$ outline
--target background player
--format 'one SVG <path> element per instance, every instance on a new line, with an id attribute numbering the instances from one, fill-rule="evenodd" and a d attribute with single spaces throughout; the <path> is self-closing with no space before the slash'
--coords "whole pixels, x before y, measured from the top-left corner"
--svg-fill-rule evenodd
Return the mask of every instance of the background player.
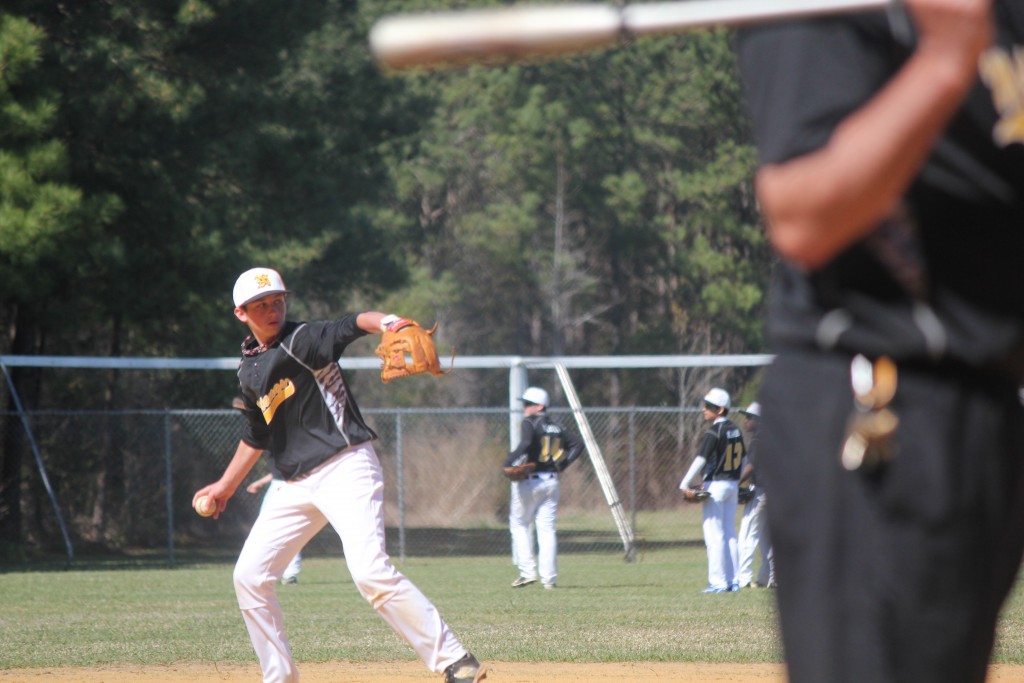
<path id="1" fill-rule="evenodd" d="M 560 489 L 558 476 L 581 455 L 584 445 L 580 438 L 551 419 L 546 412 L 549 402 L 549 393 L 538 387 L 529 387 L 522 396 L 524 417 L 519 444 L 506 458 L 504 468 L 514 464 L 535 463 L 535 469 L 526 479 L 511 483 L 509 522 L 514 552 L 513 559 L 519 570 L 519 576 L 511 585 L 516 589 L 536 582 L 539 577 L 544 588 L 555 589 L 557 577 L 557 542 L 556 521 Z M 535 554 L 531 527 L 536 529 L 538 550 Z"/>
<path id="2" fill-rule="evenodd" d="M 766 507 L 767 498 L 762 487 L 757 484 L 756 467 L 758 451 L 758 438 L 757 434 L 761 409 L 759 403 L 753 402 L 745 409 L 739 411 L 744 417 L 744 432 L 747 460 L 740 477 L 741 488 L 746 483 L 752 496 L 744 504 L 738 537 L 739 559 L 737 578 L 740 588 L 751 587 L 775 587 L 774 563 L 767 523 Z M 753 573 L 753 563 L 759 548 L 761 552 L 761 561 L 755 582 Z"/>
<path id="3" fill-rule="evenodd" d="M 486 677 L 484 668 L 458 641 L 430 601 L 406 577 L 394 569 L 385 550 L 382 471 L 372 443 L 377 436 L 365 423 L 336 360 L 352 341 L 408 321 L 378 312 L 351 313 L 338 320 L 303 323 L 286 321 L 286 289 L 279 273 L 267 268 L 254 268 L 240 275 L 233 290 L 234 315 L 252 331 L 242 345 L 242 357 L 238 373 L 247 421 L 239 444 L 221 479 L 197 491 L 192 501 L 206 494 L 217 502 L 217 517 L 266 448 L 286 483 L 262 509 L 242 549 L 234 571 L 236 596 L 266 683 L 291 683 L 299 678 L 283 626 L 283 616 L 274 586 L 290 559 L 329 522 L 341 538 L 346 563 L 357 588 L 389 626 L 408 643 L 431 671 L 444 671 L 446 683 L 476 683 Z"/>
<path id="4" fill-rule="evenodd" d="M 698 453 L 679 486 L 688 500 L 695 500 L 696 488 L 702 488 L 711 495 L 703 501 L 703 532 L 708 558 L 708 585 L 704 590 L 707 594 L 739 591 L 737 576 L 738 558 L 738 546 L 735 526 L 739 480 L 745 460 L 745 446 L 741 430 L 726 417 L 730 406 L 729 393 L 720 388 L 712 388 L 704 398 L 703 419 L 711 423 L 702 440 Z"/>
<path id="5" fill-rule="evenodd" d="M 783 258 L 769 300 L 768 337 L 777 355 L 761 385 L 762 418 L 758 473 L 771 499 L 768 512 L 779 582 L 778 597 L 785 657 L 792 682 L 984 681 L 999 612 L 1019 569 L 1024 538 L 1024 417 L 1018 392 L 1024 372 L 1024 149 L 1024 3 L 1017 0 L 908 0 L 889 11 L 767 25 L 740 31 L 738 48 L 761 159 L 756 186 L 771 242 Z M 894 416 L 899 424 L 886 430 L 867 430 L 865 419 Z"/>

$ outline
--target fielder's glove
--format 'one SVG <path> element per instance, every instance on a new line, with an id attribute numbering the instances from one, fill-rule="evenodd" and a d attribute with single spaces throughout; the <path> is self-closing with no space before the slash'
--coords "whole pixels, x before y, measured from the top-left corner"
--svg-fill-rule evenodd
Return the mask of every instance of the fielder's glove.
<path id="1" fill-rule="evenodd" d="M 525 454 L 515 460 L 511 466 L 503 467 L 503 473 L 509 480 L 515 482 L 524 480 L 535 471 L 536 466 L 536 462 L 527 462 Z"/>
<path id="2" fill-rule="evenodd" d="M 746 503 L 752 500 L 755 496 L 755 492 L 753 487 L 740 487 L 738 494 L 738 502 L 742 503 Z"/>
<path id="3" fill-rule="evenodd" d="M 687 502 L 702 502 L 711 496 L 710 492 L 702 489 L 684 488 L 682 490 L 684 498 Z"/>
<path id="4" fill-rule="evenodd" d="M 504 467 L 503 471 L 506 477 L 511 481 L 516 482 L 524 480 L 529 477 L 529 475 L 533 473 L 536 467 L 536 463 L 527 463 L 522 465 L 510 467 Z"/>
<path id="5" fill-rule="evenodd" d="M 429 331 L 423 329 L 416 321 L 399 318 L 389 324 L 383 333 L 381 340 L 375 351 L 376 355 L 382 359 L 381 379 L 384 384 L 396 378 L 426 373 L 438 376 L 446 373 L 441 369 L 435 346 L 432 337 L 438 327 L 436 323 Z M 451 358 L 454 360 L 454 350 Z"/>

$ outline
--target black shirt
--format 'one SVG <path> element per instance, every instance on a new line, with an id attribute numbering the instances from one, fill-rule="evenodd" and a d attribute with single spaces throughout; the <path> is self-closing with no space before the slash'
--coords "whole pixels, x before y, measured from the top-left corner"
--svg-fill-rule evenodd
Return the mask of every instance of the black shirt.
<path id="1" fill-rule="evenodd" d="M 535 472 L 555 472 L 563 470 L 579 457 L 584 447 L 582 440 L 575 434 L 563 428 L 543 413 L 524 418 L 521 427 L 520 445 L 507 456 L 504 466 L 509 467 L 522 456 L 526 454 L 526 462 L 537 463 Z"/>
<path id="2" fill-rule="evenodd" d="M 238 373 L 247 420 L 242 436 L 243 441 L 253 447 L 270 450 L 276 467 L 285 479 L 291 479 L 314 468 L 344 448 L 374 439 L 376 435 L 365 423 L 344 379 L 337 360 L 349 343 L 368 334 L 356 325 L 356 314 L 350 314 L 339 320 L 307 323 L 287 322 L 279 339 L 266 350 L 259 353 L 250 348 L 241 360 Z"/>
<path id="3" fill-rule="evenodd" d="M 740 477 L 743 459 L 746 453 L 745 444 L 741 430 L 730 420 L 723 418 L 715 421 L 706 431 L 697 454 L 705 459 L 702 475 L 705 482 L 715 480 L 731 480 L 738 481 Z"/>
<path id="4" fill-rule="evenodd" d="M 958 113 L 938 142 L 898 210 L 869 237 L 846 250 L 818 271 L 808 274 L 784 264 L 779 267 L 769 300 L 768 336 L 776 350 L 807 348 L 831 349 L 923 361 L 945 358 L 1014 378 L 1024 376 L 1024 133 L 1020 103 L 1024 101 L 1024 75 L 1013 51 L 1024 49 L 1024 1 L 996 0 L 997 45 L 981 59 L 978 79 Z M 913 28 L 907 16 L 896 11 L 757 26 L 739 32 L 738 50 L 762 163 L 779 163 L 823 147 L 842 118 L 869 100 L 897 71 L 914 49 Z"/>

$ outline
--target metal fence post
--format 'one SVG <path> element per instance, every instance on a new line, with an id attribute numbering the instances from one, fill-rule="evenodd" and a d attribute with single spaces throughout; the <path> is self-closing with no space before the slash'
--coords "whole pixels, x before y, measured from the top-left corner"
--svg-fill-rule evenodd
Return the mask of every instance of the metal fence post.
<path id="1" fill-rule="evenodd" d="M 172 447 L 170 416 L 169 410 L 164 412 L 164 436 L 165 458 L 166 490 L 167 522 L 168 563 L 171 568 L 176 566 L 174 543 L 173 537 L 174 525 Z"/>
<path id="2" fill-rule="evenodd" d="M 67 563 L 69 567 L 74 558 L 73 546 L 54 490 L 51 484 L 44 465 L 41 454 L 25 410 L 16 387 L 6 365 L 0 359 L 0 370 L 4 376 L 27 440 L 34 456 L 41 481 L 52 505 L 56 519 L 64 541 L 67 555 Z"/>
<path id="3" fill-rule="evenodd" d="M 397 479 L 397 492 L 399 516 L 399 555 L 401 564 L 405 564 L 406 554 L 406 545 L 404 479 L 403 441 L 402 434 L 403 429 L 402 412 L 397 412 L 396 417 L 396 457 Z"/>
<path id="4" fill-rule="evenodd" d="M 522 359 L 517 358 L 510 364 L 509 377 L 509 438 L 510 442 L 509 451 L 513 450 L 519 445 L 518 440 L 520 432 L 520 423 L 523 417 L 523 410 L 520 400 L 527 386 L 527 371 Z"/>
<path id="5" fill-rule="evenodd" d="M 635 533 L 637 533 L 637 486 L 636 437 L 636 414 L 635 409 L 630 409 L 628 419 L 629 446 L 628 450 L 629 456 L 629 490 L 632 525 Z M 627 552 L 627 561 L 631 562 L 635 560 L 636 554 L 636 544 L 634 543 Z"/>

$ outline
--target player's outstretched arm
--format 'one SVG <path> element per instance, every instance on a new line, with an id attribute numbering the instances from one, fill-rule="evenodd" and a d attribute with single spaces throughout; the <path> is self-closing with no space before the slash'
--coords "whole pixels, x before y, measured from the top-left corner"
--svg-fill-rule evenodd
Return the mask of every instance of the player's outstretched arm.
<path id="1" fill-rule="evenodd" d="M 382 326 L 382 322 L 388 315 L 377 311 L 367 311 L 357 315 L 356 322 L 359 328 L 370 334 L 381 334 L 383 331 Z"/>

